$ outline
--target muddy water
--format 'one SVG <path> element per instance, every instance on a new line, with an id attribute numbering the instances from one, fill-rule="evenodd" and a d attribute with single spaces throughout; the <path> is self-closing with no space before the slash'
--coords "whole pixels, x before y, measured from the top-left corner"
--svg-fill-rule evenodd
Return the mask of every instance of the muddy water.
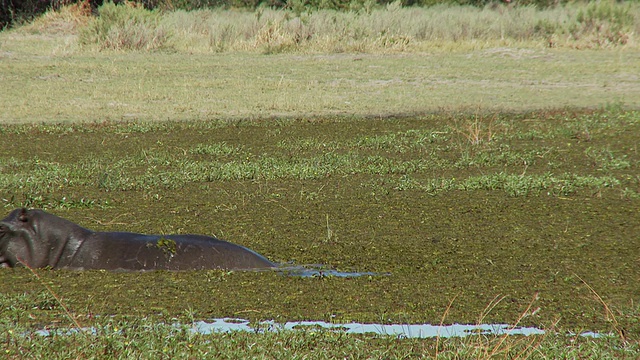
<path id="1" fill-rule="evenodd" d="M 340 272 L 383 273 L 389 276 L 285 276 L 272 272 L 165 272 L 133 273 L 38 271 L 41 281 L 26 269 L 0 269 L 1 295 L 6 298 L 20 298 L 30 316 L 21 316 L 19 322 L 65 322 L 61 307 L 50 301 L 45 281 L 87 325 L 95 313 L 122 316 L 183 316 L 187 312 L 199 318 L 238 317 L 250 319 L 393 323 L 439 323 L 446 312 L 445 323 L 514 323 L 541 328 L 558 327 L 570 330 L 611 330 L 613 324 L 593 290 L 615 311 L 617 321 L 630 332 L 640 333 L 637 320 L 640 297 L 640 190 L 638 174 L 640 130 L 637 114 L 614 112 L 597 113 L 567 112 L 488 115 L 479 132 L 486 139 L 475 146 L 469 139 L 475 116 L 439 115 L 391 119 L 317 119 L 306 121 L 263 121 L 228 124 L 164 124 L 148 129 L 131 125 L 95 125 L 82 128 L 2 128 L 11 139 L 0 147 L 0 171 L 6 184 L 1 189 L 6 214 L 15 206 L 43 207 L 92 229 L 161 233 L 195 233 L 213 235 L 247 246 L 281 264 L 322 264 Z M 232 176 L 218 174 L 204 180 L 184 164 L 200 164 L 212 172 L 228 163 L 246 166 Z M 532 180 L 528 184 L 491 183 L 486 175 L 513 174 Z M 235 150 L 213 155 L 189 151 L 202 144 L 223 144 Z M 428 188 L 433 183 L 453 182 L 454 187 Z M 474 188 L 469 179 L 482 179 L 490 183 Z M 317 173 L 305 173 L 308 163 Z M 551 177 L 561 180 L 544 184 Z M 609 184 L 594 184 L 604 178 Z"/>

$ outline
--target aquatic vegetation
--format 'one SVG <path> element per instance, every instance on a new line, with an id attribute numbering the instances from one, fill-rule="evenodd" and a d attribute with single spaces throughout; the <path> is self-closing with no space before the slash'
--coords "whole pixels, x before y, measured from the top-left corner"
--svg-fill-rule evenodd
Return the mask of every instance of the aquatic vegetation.
<path id="1" fill-rule="evenodd" d="M 1 130 L 12 137 L 0 150 L 0 188 L 3 208 L 42 207 L 95 230 L 214 235 L 251 248 L 282 264 L 300 265 L 320 263 L 341 271 L 383 273 L 389 276 L 292 278 L 272 273 L 205 272 L 125 274 L 86 272 L 43 271 L 39 274 L 67 303 L 75 314 L 177 315 L 187 306 L 201 319 L 238 315 L 253 320 L 315 320 L 438 324 L 451 298 L 458 297 L 447 317 L 448 322 L 476 322 L 477 315 L 497 293 L 507 297 L 486 317 L 489 323 L 515 323 L 534 289 L 540 294 L 539 311 L 522 319 L 522 325 L 611 332 L 611 322 L 601 315 L 601 304 L 574 274 L 586 280 L 619 315 L 619 329 L 637 330 L 634 314 L 637 268 L 638 176 L 639 112 L 613 107 L 596 110 L 569 110 L 495 114 L 492 118 L 492 139 L 474 145 L 454 129 L 455 125 L 474 120 L 477 113 L 444 113 L 380 119 L 341 117 L 230 122 L 99 123 L 83 125 L 4 125 Z M 0 272 L 0 282 L 15 284 L 3 290 L 3 298 L 39 293 L 43 286 L 17 268 Z M 47 322 L 59 315 L 56 305 L 24 305 L 31 316 L 20 315 L 14 303 L 6 314 L 14 322 Z M 544 136 L 529 136 L 534 130 Z"/>

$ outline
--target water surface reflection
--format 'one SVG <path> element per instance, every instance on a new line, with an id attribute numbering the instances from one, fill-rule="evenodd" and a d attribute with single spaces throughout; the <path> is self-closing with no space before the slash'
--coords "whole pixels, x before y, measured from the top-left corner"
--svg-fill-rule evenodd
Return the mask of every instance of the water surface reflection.
<path id="1" fill-rule="evenodd" d="M 319 329 L 339 331 L 349 334 L 368 334 L 389 335 L 404 338 L 458 337 L 462 337 L 470 335 L 534 335 L 545 334 L 544 330 L 532 327 L 514 327 L 504 324 L 491 324 L 469 325 L 458 324 L 448 325 L 412 324 L 375 324 L 353 323 L 338 324 L 321 321 L 301 321 L 289 322 L 282 324 L 271 321 L 260 322 L 257 326 L 251 326 L 249 320 L 223 318 L 225 319 L 214 319 L 210 322 L 199 321 L 192 324 L 192 331 L 204 334 L 218 332 L 246 331 L 259 332 L 308 329 Z"/>

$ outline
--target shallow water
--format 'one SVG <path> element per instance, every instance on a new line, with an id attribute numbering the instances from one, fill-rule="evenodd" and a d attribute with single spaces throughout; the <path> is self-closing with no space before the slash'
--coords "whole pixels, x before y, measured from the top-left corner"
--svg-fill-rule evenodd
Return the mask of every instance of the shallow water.
<path id="1" fill-rule="evenodd" d="M 271 320 L 252 325 L 249 320 L 234 318 L 217 318 L 210 321 L 201 321 L 193 322 L 189 329 L 193 332 L 206 335 L 214 333 L 226 333 L 240 331 L 261 333 L 283 331 L 298 331 L 329 330 L 335 332 L 343 332 L 347 334 L 363 334 L 389 336 L 394 336 L 400 338 L 442 338 L 463 337 L 475 335 L 492 335 L 496 336 L 509 335 L 520 335 L 525 336 L 546 334 L 545 330 L 534 327 L 519 327 L 506 324 L 486 324 L 470 325 L 462 324 L 442 325 L 420 324 L 396 324 L 348 323 L 329 323 L 322 321 L 292 321 L 284 323 L 277 323 Z M 50 336 L 54 333 L 58 335 L 67 335 L 81 331 L 96 334 L 96 329 L 91 327 L 86 327 L 79 329 L 52 330 L 42 329 L 34 333 L 43 336 Z M 583 332 L 579 336 L 597 338 L 605 335 L 594 332 Z M 176 323 L 173 327 L 182 328 L 182 324 Z M 571 336 L 576 335 L 570 332 Z"/>
<path id="2" fill-rule="evenodd" d="M 322 321 L 294 321 L 281 324 L 270 321 L 260 322 L 257 327 L 251 327 L 249 320 L 239 319 L 214 319 L 210 322 L 200 321 L 193 323 L 192 330 L 199 333 L 206 334 L 217 332 L 246 331 L 272 331 L 314 329 L 322 329 L 336 331 L 341 331 L 347 334 L 371 334 L 396 336 L 402 338 L 463 337 L 471 335 L 536 335 L 545 334 L 544 330 L 532 327 L 515 327 L 505 324 L 491 324 L 469 325 L 460 324 L 446 325 L 414 324 L 399 324 L 329 323 Z"/>
<path id="3" fill-rule="evenodd" d="M 331 269 L 324 265 L 318 264 L 313 265 L 293 266 L 286 266 L 280 267 L 275 271 L 287 276 L 297 276 L 307 278 L 307 277 L 316 278 L 330 277 L 349 278 L 365 276 L 381 276 L 390 275 L 390 273 L 362 272 L 350 272 Z"/>

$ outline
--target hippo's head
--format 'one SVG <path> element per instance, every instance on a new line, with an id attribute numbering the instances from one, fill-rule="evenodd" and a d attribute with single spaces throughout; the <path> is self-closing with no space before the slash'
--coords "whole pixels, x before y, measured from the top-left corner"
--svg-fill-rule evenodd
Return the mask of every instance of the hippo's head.
<path id="1" fill-rule="evenodd" d="M 0 261 L 3 267 L 13 267 L 21 263 L 34 267 L 40 267 L 42 260 L 42 255 L 43 251 L 41 242 L 37 236 L 37 228 L 34 222 L 33 214 L 25 208 L 13 210 L 5 219 L 0 222 Z"/>
<path id="2" fill-rule="evenodd" d="M 29 210 L 22 208 L 13 211 L 0 222 L 0 267 L 13 267 L 21 264 L 29 267 L 38 268 L 55 265 L 68 238 L 68 233 L 78 226 L 63 219 L 40 210 Z"/>

